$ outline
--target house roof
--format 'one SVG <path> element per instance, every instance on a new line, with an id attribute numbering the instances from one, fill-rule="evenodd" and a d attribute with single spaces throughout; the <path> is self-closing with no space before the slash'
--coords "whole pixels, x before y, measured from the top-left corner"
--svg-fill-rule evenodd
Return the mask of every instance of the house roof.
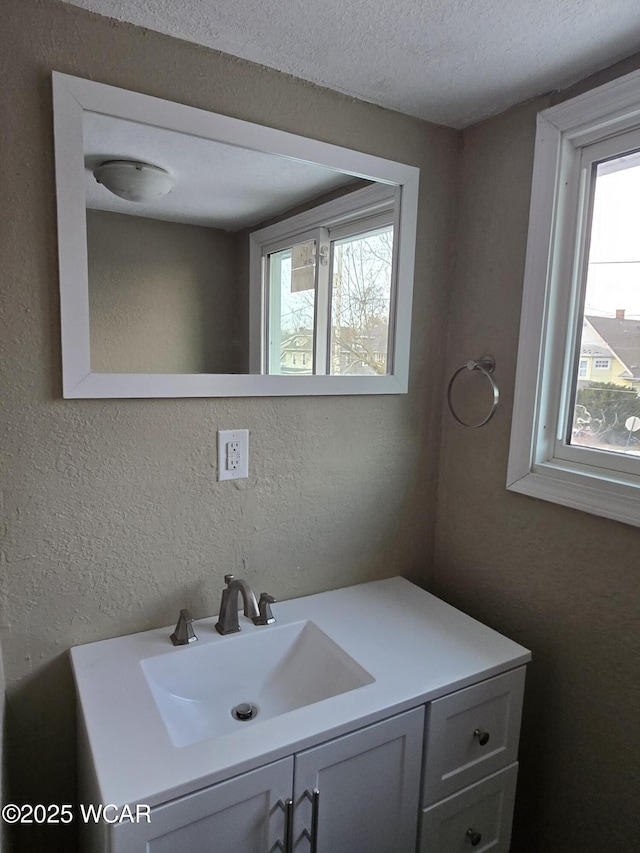
<path id="1" fill-rule="evenodd" d="M 615 356 L 626 368 L 631 378 L 640 379 L 640 320 L 611 318 L 592 316 L 585 316 L 585 318 L 597 333 L 607 344 Z"/>
<path id="2" fill-rule="evenodd" d="M 599 346 L 590 344 L 581 346 L 581 356 L 599 358 L 612 358 L 612 352 L 609 347 Z"/>

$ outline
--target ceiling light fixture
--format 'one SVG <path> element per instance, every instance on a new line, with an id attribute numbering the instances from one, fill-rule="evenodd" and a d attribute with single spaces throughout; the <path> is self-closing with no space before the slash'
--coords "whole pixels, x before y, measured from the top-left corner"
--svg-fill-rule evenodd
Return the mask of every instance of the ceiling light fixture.
<path id="1" fill-rule="evenodd" d="M 97 182 L 103 185 L 112 193 L 128 201 L 135 202 L 147 202 L 161 197 L 170 192 L 175 185 L 175 181 L 167 171 L 151 164 L 138 161 L 126 160 L 108 160 L 94 168 L 93 174 Z"/>

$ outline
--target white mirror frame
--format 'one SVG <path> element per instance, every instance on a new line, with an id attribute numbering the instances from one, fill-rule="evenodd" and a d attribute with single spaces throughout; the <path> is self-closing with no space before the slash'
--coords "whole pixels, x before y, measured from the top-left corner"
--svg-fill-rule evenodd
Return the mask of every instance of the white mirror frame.
<path id="1" fill-rule="evenodd" d="M 151 398 L 386 394 L 407 393 L 419 175 L 418 168 L 185 105 L 59 73 L 53 72 L 55 167 L 57 195 L 63 379 L 64 398 Z M 362 178 L 400 187 L 399 231 L 394 331 L 391 348 L 392 373 L 382 376 L 293 376 L 246 374 L 123 374 L 91 372 L 85 190 L 82 111 L 91 111 L 242 147 L 317 164 Z"/>

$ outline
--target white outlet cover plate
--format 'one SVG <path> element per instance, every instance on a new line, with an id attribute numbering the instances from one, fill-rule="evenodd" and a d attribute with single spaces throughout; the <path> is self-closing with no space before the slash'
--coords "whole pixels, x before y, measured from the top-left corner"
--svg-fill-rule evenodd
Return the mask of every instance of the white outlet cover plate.
<path id="1" fill-rule="evenodd" d="M 218 430 L 218 481 L 226 480 L 248 478 L 249 448 L 249 429 L 240 429 L 238 430 Z M 239 463 L 237 467 L 233 469 L 229 469 L 227 465 L 228 456 L 227 449 L 227 445 L 232 442 L 238 442 L 239 448 Z"/>

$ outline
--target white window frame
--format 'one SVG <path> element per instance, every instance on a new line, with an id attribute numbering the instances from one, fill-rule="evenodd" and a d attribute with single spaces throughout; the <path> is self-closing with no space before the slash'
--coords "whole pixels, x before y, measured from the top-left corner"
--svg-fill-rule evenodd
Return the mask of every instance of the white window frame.
<path id="1" fill-rule="evenodd" d="M 293 244 L 316 239 L 316 272 L 327 270 L 323 287 L 318 280 L 316 297 L 315 376 L 337 376 L 324 372 L 324 364 L 327 360 L 331 322 L 331 297 L 328 273 L 332 263 L 332 247 L 335 241 L 376 229 L 384 224 L 393 226 L 394 239 L 390 305 L 389 330 L 386 375 L 374 378 L 380 381 L 388 380 L 398 372 L 397 354 L 401 339 L 397 336 L 398 274 L 400 201 L 400 188 L 387 185 L 373 185 L 350 193 L 251 233 L 250 238 L 250 370 L 256 373 L 266 373 L 270 358 L 269 349 L 269 319 L 271 311 L 267 271 L 267 259 L 269 255 Z M 323 245 L 328 252 L 326 268 L 320 265 L 320 255 Z M 356 382 L 363 377 L 344 377 Z"/>
<path id="2" fill-rule="evenodd" d="M 592 173 L 589 164 L 590 151 L 602 153 L 609 145 L 612 157 L 621 144 L 622 135 L 631 132 L 640 140 L 640 70 L 538 114 L 516 384 L 507 479 L 507 489 L 634 525 L 640 526 L 640 459 L 567 444 L 568 400 L 580 342 L 581 296 L 590 208 L 588 199 Z"/>

